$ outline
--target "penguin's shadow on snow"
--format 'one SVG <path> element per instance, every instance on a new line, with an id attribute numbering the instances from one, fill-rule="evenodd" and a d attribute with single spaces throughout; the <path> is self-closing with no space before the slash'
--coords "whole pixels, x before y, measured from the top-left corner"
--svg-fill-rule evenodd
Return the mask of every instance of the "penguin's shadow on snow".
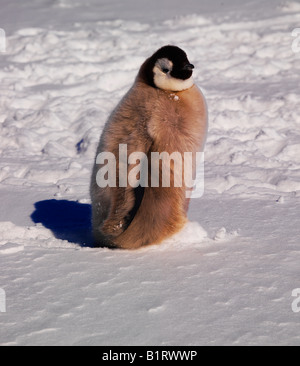
<path id="1" fill-rule="evenodd" d="M 91 205 L 79 203 L 75 201 L 59 200 L 52 199 L 36 202 L 35 205 L 35 211 L 32 213 L 31 218 L 34 223 L 40 223 L 45 227 L 51 230 L 57 239 L 66 240 L 72 243 L 75 243 L 82 247 L 93 247 L 93 242 L 91 230 Z"/>

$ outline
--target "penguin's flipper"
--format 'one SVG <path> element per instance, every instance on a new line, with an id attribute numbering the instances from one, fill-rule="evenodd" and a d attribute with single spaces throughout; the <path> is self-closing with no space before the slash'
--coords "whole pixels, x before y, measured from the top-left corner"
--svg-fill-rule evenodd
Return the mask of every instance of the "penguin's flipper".
<path id="1" fill-rule="evenodd" d="M 109 188 L 110 209 L 106 218 L 102 223 L 101 228 L 102 233 L 108 236 L 115 237 L 121 234 L 127 227 L 128 217 L 130 212 L 133 208 L 135 203 L 135 198 L 133 189 L 121 188 L 119 187 Z"/>
<path id="2" fill-rule="evenodd" d="M 127 174 L 126 179 L 127 183 L 127 187 L 121 187 L 119 173 L 117 171 L 117 178 L 118 186 L 109 188 L 106 194 L 106 198 L 109 202 L 109 206 L 106 217 L 103 221 L 101 227 L 101 231 L 106 235 L 113 237 L 115 237 L 121 234 L 126 230 L 133 220 L 141 204 L 144 194 L 144 186 L 148 184 L 148 159 L 142 159 L 140 155 L 139 155 L 134 163 L 128 164 L 127 169 Z M 146 158 L 151 145 L 148 141 L 148 143 L 138 147 L 138 154 L 142 153 Z M 133 144 L 128 147 L 128 154 L 135 152 Z M 116 166 L 119 168 L 120 161 Z"/>

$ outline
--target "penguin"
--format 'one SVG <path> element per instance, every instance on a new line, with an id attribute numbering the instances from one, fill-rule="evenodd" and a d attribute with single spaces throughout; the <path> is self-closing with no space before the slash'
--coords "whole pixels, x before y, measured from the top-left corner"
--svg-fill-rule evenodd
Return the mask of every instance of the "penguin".
<path id="1" fill-rule="evenodd" d="M 203 151 L 206 139 L 208 125 L 206 101 L 202 93 L 193 80 L 194 65 L 190 63 L 186 54 L 181 48 L 173 45 L 167 45 L 158 50 L 142 64 L 133 85 L 116 107 L 108 119 L 101 134 L 91 179 L 90 191 L 92 206 L 92 227 L 95 247 L 134 249 L 153 244 L 158 244 L 181 230 L 187 222 L 187 214 L 189 203 L 186 192 L 189 188 L 184 184 L 178 186 L 174 184 L 177 175 L 183 175 L 181 170 L 178 174 L 174 161 L 169 160 L 170 186 L 163 186 L 161 176 L 164 162 L 159 162 L 156 177 L 150 168 L 154 165 L 154 153 L 181 153 L 190 152 L 194 154 Z M 130 174 L 135 175 L 135 170 L 142 160 L 146 161 L 144 185 L 139 179 L 135 185 L 128 184 Z M 129 164 L 128 156 L 136 152 L 146 159 L 136 160 L 136 164 Z M 99 175 L 104 179 L 113 170 L 111 184 L 99 184 Z M 110 157 L 115 157 L 115 161 L 104 175 Z M 106 160 L 98 158 L 106 153 Z M 193 174 L 195 174 L 195 164 L 192 164 Z M 136 175 L 140 179 L 142 169 Z M 151 184 L 155 177 L 157 184 Z"/>

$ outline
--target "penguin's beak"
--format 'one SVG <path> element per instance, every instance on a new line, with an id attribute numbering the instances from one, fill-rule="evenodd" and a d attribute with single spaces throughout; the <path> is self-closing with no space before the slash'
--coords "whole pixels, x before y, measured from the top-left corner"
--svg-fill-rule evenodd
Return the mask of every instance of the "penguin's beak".
<path id="1" fill-rule="evenodd" d="M 182 68 L 185 70 L 192 71 L 194 69 L 194 65 L 189 63 L 187 64 Z"/>

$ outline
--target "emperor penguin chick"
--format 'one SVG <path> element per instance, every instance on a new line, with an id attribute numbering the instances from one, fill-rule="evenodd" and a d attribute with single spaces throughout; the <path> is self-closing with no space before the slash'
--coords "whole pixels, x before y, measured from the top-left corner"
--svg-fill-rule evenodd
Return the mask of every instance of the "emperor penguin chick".
<path id="1" fill-rule="evenodd" d="M 201 92 L 194 83 L 192 76 L 194 67 L 189 61 L 185 52 L 176 46 L 167 45 L 161 48 L 143 63 L 133 85 L 112 113 L 104 127 L 97 151 L 92 176 L 90 189 L 92 204 L 92 223 L 95 246 L 105 246 L 132 249 L 151 244 L 157 244 L 181 230 L 187 221 L 187 213 L 189 202 L 186 192 L 190 189 L 184 182 L 175 185 L 175 180 L 184 176 L 183 170 L 179 169 L 173 158 L 173 153 L 184 155 L 185 151 L 194 154 L 203 151 L 207 132 L 207 113 L 205 100 Z M 160 158 L 164 155 L 169 157 L 169 168 L 168 175 L 170 184 L 165 186 L 163 174 L 166 161 Z M 195 163 L 190 167 L 195 175 Z M 134 176 L 135 184 L 129 184 Z M 153 171 L 155 165 L 158 170 Z"/>

